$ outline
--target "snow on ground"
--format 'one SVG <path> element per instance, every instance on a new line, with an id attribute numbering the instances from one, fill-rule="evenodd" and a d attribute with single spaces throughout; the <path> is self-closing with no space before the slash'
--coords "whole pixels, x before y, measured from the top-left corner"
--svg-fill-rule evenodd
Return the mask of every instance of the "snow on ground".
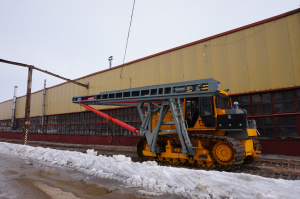
<path id="1" fill-rule="evenodd" d="M 300 180 L 294 181 L 266 178 L 242 173 L 240 174 L 226 172 L 198 170 L 160 166 L 155 162 L 151 161 L 140 163 L 132 162 L 130 158 L 123 155 L 117 155 L 110 157 L 99 155 L 93 150 L 87 150 L 86 154 L 80 152 L 56 150 L 49 148 L 34 147 L 0 142 L 0 153 L 10 155 L 14 155 L 26 158 L 42 161 L 75 169 L 84 173 L 102 178 L 116 180 L 123 183 L 128 187 L 135 187 L 139 189 L 141 194 L 152 196 L 156 196 L 164 193 L 168 193 L 188 198 L 257 198 L 262 199 L 285 198 L 299 198 L 300 194 Z"/>

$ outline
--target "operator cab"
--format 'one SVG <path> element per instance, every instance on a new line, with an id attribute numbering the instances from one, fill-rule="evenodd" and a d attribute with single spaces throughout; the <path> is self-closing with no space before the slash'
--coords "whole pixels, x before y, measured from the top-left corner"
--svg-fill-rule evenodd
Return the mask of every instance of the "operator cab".
<path id="1" fill-rule="evenodd" d="M 230 100 L 228 96 L 224 94 L 220 93 L 219 93 L 215 96 L 203 97 L 187 98 L 184 100 L 185 106 L 185 119 L 187 128 L 193 128 L 198 120 L 199 116 L 201 117 L 202 121 L 206 127 L 212 127 L 216 126 L 215 115 L 215 111 L 216 111 L 215 107 L 221 109 L 230 109 Z"/>

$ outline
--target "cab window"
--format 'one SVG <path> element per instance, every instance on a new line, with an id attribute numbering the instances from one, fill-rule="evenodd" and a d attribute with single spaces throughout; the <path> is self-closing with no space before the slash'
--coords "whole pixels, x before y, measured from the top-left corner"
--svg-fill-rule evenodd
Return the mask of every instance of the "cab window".
<path id="1" fill-rule="evenodd" d="M 230 109 L 229 103 L 230 105 L 230 100 L 228 96 L 220 93 L 216 96 L 217 100 L 217 104 L 216 102 L 217 108 L 226 109 Z"/>
<path id="2" fill-rule="evenodd" d="M 200 100 L 201 98 L 200 105 L 201 103 L 200 113 L 201 111 L 200 115 L 202 119 L 202 121 L 206 127 L 213 127 L 215 126 L 214 109 L 214 104 L 213 97 L 201 97 Z"/>
<path id="3" fill-rule="evenodd" d="M 195 124 L 199 116 L 199 98 L 187 98 L 185 104 L 185 119 L 188 126 L 188 128 L 194 127 Z"/>

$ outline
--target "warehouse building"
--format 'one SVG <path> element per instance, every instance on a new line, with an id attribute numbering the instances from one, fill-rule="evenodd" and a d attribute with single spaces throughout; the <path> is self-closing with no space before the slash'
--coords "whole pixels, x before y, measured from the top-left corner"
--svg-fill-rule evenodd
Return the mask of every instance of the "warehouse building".
<path id="1" fill-rule="evenodd" d="M 241 108 L 246 109 L 250 117 L 256 120 L 257 126 L 260 133 L 259 137 L 262 147 L 263 153 L 294 155 L 300 155 L 300 21 L 300 8 L 286 13 L 197 41 L 165 51 L 127 63 L 123 66 L 119 66 L 76 79 L 83 84 L 89 83 L 89 90 L 70 83 L 65 83 L 46 89 L 46 95 L 43 95 L 43 90 L 33 93 L 31 97 L 31 113 L 28 140 L 32 140 L 80 144 L 96 144 L 135 145 L 140 136 L 108 122 L 99 116 L 82 108 L 77 104 L 72 103 L 72 96 L 89 95 L 95 94 L 105 91 L 116 90 L 200 79 L 213 78 L 219 81 L 221 89 L 228 89 L 234 101 L 238 101 Z M 22 139 L 22 133 L 25 110 L 25 96 L 17 97 L 15 117 L 12 119 L 13 99 L 0 103 L 0 138 L 13 139 Z M 142 125 L 136 107 L 121 107 L 98 106 L 94 108 L 105 110 L 104 112 L 138 128 Z M 45 110 L 43 116 L 43 96 L 45 96 Z"/>

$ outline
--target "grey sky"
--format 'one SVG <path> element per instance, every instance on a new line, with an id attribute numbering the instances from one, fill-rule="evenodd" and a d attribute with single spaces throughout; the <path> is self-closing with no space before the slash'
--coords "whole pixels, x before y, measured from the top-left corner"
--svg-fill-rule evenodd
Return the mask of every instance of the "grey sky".
<path id="1" fill-rule="evenodd" d="M 52 72 L 71 79 L 81 77 L 108 68 L 108 57 L 113 55 L 113 66 L 122 65 L 133 0 L 112 0 L 108 1 L 100 0 L 53 0 L 49 1 L 43 0 L 0 0 L 0 58 L 29 64 Z M 254 0 L 250 1 L 232 0 L 217 0 L 211 1 L 197 0 L 150 0 L 136 0 L 131 32 L 125 62 L 137 59 L 210 36 L 299 8 L 300 0 Z M 22 67 L 0 63 L 0 103 L 12 99 L 14 86 L 18 86 L 17 97 L 22 96 L 26 94 L 27 69 Z M 34 70 L 32 92 L 43 89 L 43 80 L 47 78 L 47 88 L 65 81 Z"/>

